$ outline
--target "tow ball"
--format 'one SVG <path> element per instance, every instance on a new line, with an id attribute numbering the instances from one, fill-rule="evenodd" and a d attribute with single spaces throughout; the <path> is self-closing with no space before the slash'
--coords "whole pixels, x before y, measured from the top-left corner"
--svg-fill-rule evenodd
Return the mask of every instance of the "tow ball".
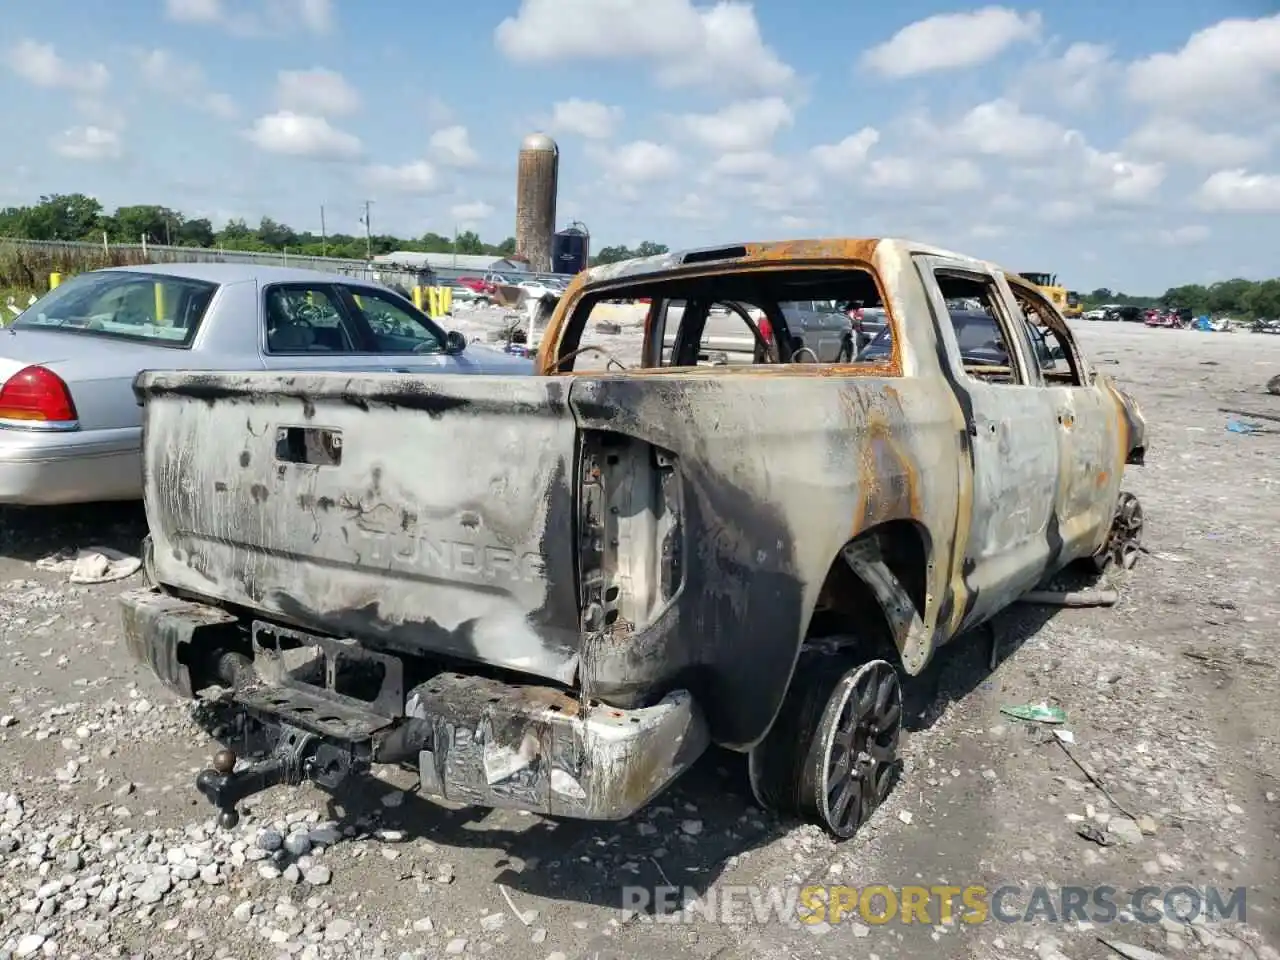
<path id="1" fill-rule="evenodd" d="M 309 781 L 326 788 L 337 787 L 351 772 L 353 761 L 351 752 L 305 731 L 284 727 L 274 749 L 264 758 L 236 769 L 239 759 L 233 749 L 225 748 L 214 754 L 210 768 L 204 770 L 196 777 L 196 788 L 218 811 L 218 825 L 224 829 L 234 828 L 241 819 L 236 807 L 249 797 L 278 785 L 297 786 Z"/>

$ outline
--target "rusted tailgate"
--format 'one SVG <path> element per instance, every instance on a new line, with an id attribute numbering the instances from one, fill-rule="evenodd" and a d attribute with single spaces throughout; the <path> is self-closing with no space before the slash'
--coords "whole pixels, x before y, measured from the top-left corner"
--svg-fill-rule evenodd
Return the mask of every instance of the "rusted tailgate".
<path id="1" fill-rule="evenodd" d="M 458 656 L 564 682 L 572 681 L 578 662 L 579 628 L 571 535 L 576 424 L 565 402 L 568 383 L 554 378 L 444 375 L 230 374 L 144 372 L 134 386 L 144 403 L 144 493 L 158 580 L 168 587 L 237 605 L 326 634 L 354 638 L 383 649 Z"/>

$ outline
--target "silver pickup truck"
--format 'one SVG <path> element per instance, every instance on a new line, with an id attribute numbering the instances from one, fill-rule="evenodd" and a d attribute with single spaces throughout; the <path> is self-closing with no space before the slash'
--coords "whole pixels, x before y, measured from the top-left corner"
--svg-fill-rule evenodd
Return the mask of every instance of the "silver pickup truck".
<path id="1" fill-rule="evenodd" d="M 1121 488 L 1127 464 L 1142 463 L 1147 437 L 1138 405 L 1083 357 L 1059 312 L 1030 284 L 992 264 L 911 241 L 858 239 L 735 245 L 595 267 L 574 279 L 541 339 L 537 376 L 146 372 L 134 384 L 145 411 L 146 589 L 122 597 L 128 648 L 175 692 L 216 696 L 261 735 L 265 751 L 246 759 L 223 749 L 196 783 L 229 824 L 241 799 L 270 785 L 311 780 L 328 787 L 382 762 L 416 769 L 424 794 L 462 803 L 593 819 L 622 819 L 647 803 L 714 743 L 748 755 L 751 787 L 762 806 L 817 821 L 838 838 L 852 835 L 884 798 L 897 774 L 903 683 L 920 674 L 938 648 L 989 618 L 1068 563 L 1132 564 L 1143 525 L 1140 505 Z M 885 304 L 889 336 L 876 356 L 815 358 L 790 328 L 789 304 L 814 299 Z M 582 340 L 598 304 L 650 301 L 638 363 Z M 725 365 L 703 365 L 707 326 L 732 320 L 759 349 Z M 992 322 L 975 347 L 965 333 L 974 315 Z M 1046 335 L 1057 344 L 1048 363 L 1036 343 Z"/>

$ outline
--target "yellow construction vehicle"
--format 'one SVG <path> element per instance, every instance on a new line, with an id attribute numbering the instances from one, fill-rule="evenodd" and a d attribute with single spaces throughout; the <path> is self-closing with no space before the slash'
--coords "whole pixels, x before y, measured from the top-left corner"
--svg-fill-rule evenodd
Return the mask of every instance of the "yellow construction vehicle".
<path id="1" fill-rule="evenodd" d="M 1066 316 L 1079 316 L 1082 311 L 1077 293 L 1068 291 L 1057 282 L 1057 274 L 1033 272 L 1025 272 L 1018 275 L 1033 284 Z"/>

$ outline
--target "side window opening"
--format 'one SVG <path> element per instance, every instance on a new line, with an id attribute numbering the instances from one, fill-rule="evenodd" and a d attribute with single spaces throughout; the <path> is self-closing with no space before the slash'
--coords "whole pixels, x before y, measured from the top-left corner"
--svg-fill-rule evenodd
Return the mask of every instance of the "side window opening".
<path id="1" fill-rule="evenodd" d="M 351 329 L 334 291 L 325 287 L 289 286 L 272 286 L 266 291 L 264 305 L 267 351 L 273 354 L 306 353 L 357 353 L 359 339 Z"/>
<path id="2" fill-rule="evenodd" d="M 1011 285 L 1030 339 L 1035 349 L 1037 361 L 1046 382 L 1061 385 L 1083 386 L 1087 385 L 1079 358 L 1069 338 L 1062 333 L 1061 323 L 1050 307 L 1016 286 Z"/>
<path id="3" fill-rule="evenodd" d="M 380 354 L 420 354 L 441 352 L 445 346 L 443 340 L 408 303 L 402 301 L 393 293 L 362 287 L 352 287 L 347 289 L 355 310 L 371 333 L 374 352 Z"/>
<path id="4" fill-rule="evenodd" d="M 945 301 L 947 316 L 955 336 L 963 370 L 967 376 L 986 382 L 1009 385 L 1025 385 L 1012 344 L 1013 338 L 1001 308 L 1001 297 L 994 279 L 935 270 L 934 278 Z"/>

